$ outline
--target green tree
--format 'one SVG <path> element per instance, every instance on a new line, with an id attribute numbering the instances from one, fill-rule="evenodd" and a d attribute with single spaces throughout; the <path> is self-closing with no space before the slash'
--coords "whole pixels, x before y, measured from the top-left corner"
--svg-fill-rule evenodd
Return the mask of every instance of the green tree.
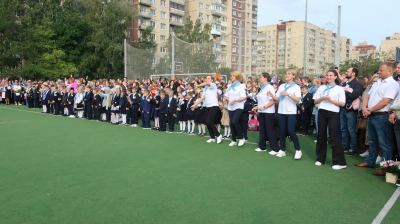
<path id="1" fill-rule="evenodd" d="M 203 30 L 201 27 L 201 21 L 199 18 L 193 23 L 192 19 L 191 21 L 191 16 L 190 16 L 186 18 L 185 26 L 181 27 L 177 27 L 175 30 L 175 35 L 180 39 L 189 43 L 204 43 L 213 41 L 210 39 L 211 29 L 212 27 L 210 23 L 204 24 Z"/>

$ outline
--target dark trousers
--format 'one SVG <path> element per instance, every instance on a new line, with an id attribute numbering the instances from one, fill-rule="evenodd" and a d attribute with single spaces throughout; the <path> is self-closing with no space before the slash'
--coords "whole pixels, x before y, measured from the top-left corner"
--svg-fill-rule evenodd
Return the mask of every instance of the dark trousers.
<path id="1" fill-rule="evenodd" d="M 205 113 L 207 129 L 208 129 L 211 139 L 215 139 L 216 136 L 217 138 L 220 134 L 217 129 L 216 126 L 213 121 L 219 109 L 218 105 L 213 107 L 209 107 L 205 108 Z"/>
<path id="2" fill-rule="evenodd" d="M 31 97 L 27 97 L 28 104 L 28 108 L 32 108 L 33 106 L 33 98 Z"/>
<path id="3" fill-rule="evenodd" d="M 248 119 L 246 120 L 242 120 L 240 121 L 241 123 L 243 137 L 246 139 L 248 138 L 247 134 L 248 128 L 248 124 L 249 120 Z M 247 118 L 249 117 L 247 113 Z"/>
<path id="4" fill-rule="evenodd" d="M 238 137 L 240 139 L 238 140 L 243 139 L 242 127 L 240 120 L 241 115 L 243 111 L 242 109 L 237 109 L 234 111 L 228 111 L 229 114 L 230 124 L 232 135 L 232 141 L 236 142 L 236 137 Z"/>
<path id="5" fill-rule="evenodd" d="M 47 111 L 46 109 L 47 112 L 45 113 L 50 113 L 50 110 L 51 106 L 50 108 L 51 105 L 47 103 L 46 106 Z"/>
<path id="6" fill-rule="evenodd" d="M 298 138 L 295 131 L 296 118 L 296 114 L 279 114 L 278 116 L 279 120 L 280 134 L 280 146 L 282 151 L 286 151 L 286 138 L 288 134 L 291 138 L 294 144 L 294 146 L 296 150 L 300 150 L 300 146 Z"/>
<path id="7" fill-rule="evenodd" d="M 150 127 L 150 122 L 151 114 L 148 112 L 144 112 L 143 115 L 143 122 L 144 128 L 150 128 L 151 126 Z"/>
<path id="8" fill-rule="evenodd" d="M 346 161 L 344 156 L 344 152 L 341 140 L 338 129 L 339 127 L 340 116 L 339 113 L 328 111 L 323 109 L 319 109 L 318 120 L 318 129 L 319 129 L 318 133 L 317 144 L 316 148 L 317 160 L 323 164 L 324 164 L 326 160 L 327 148 L 327 129 L 329 125 L 329 131 L 330 137 L 332 144 L 332 157 L 333 165 L 346 165 Z"/>
<path id="9" fill-rule="evenodd" d="M 174 118 L 173 114 L 169 114 L 169 112 L 167 117 L 168 119 L 168 127 L 170 131 L 174 131 L 174 124 L 175 126 L 174 120 L 175 122 L 175 116 Z"/>
<path id="10" fill-rule="evenodd" d="M 131 116 L 131 124 L 138 124 L 138 119 L 139 113 L 138 108 L 132 108 L 131 111 L 132 111 Z M 164 120 L 165 122 L 165 119 Z"/>
<path id="11" fill-rule="evenodd" d="M 111 121 L 111 107 L 108 107 L 108 109 L 105 109 L 106 115 L 106 120 L 107 122 Z"/>
<path id="12" fill-rule="evenodd" d="M 93 107 L 94 113 L 94 120 L 99 120 L 100 118 L 100 112 L 99 105 L 98 107 L 97 105 Z"/>
<path id="13" fill-rule="evenodd" d="M 304 111 L 300 110 L 301 121 L 302 129 L 302 134 L 307 135 L 311 125 L 311 119 L 312 113 L 311 109 L 308 109 Z"/>
<path id="14" fill-rule="evenodd" d="M 166 124 L 165 113 L 159 113 L 159 119 L 160 129 L 162 130 L 166 130 Z"/>
<path id="15" fill-rule="evenodd" d="M 90 104 L 85 104 L 85 106 L 86 118 L 90 120 L 92 119 L 92 108 Z"/>
<path id="16" fill-rule="evenodd" d="M 393 146 L 394 151 L 393 156 L 393 160 L 398 159 L 400 152 L 400 120 L 396 120 L 395 124 L 393 126 L 393 130 L 395 138 L 394 137 L 396 145 Z"/>
<path id="17" fill-rule="evenodd" d="M 275 123 L 274 119 L 275 115 L 274 113 L 259 113 L 259 125 L 260 129 L 259 138 L 259 143 L 258 145 L 260 149 L 265 150 L 266 148 L 266 144 L 267 138 L 268 136 L 269 144 L 272 150 L 277 152 L 279 151 L 279 147 L 277 138 L 275 130 Z"/>
<path id="18" fill-rule="evenodd" d="M 59 115 L 59 102 L 56 102 L 52 104 L 53 106 L 53 114 L 55 115 Z"/>
<path id="19" fill-rule="evenodd" d="M 34 109 L 35 108 L 39 108 L 39 98 L 37 97 L 35 98 L 33 98 Z"/>
<path id="20" fill-rule="evenodd" d="M 126 123 L 128 124 L 132 124 L 132 108 L 129 108 L 129 110 L 126 110 Z"/>
<path id="21" fill-rule="evenodd" d="M 74 108 L 74 106 L 71 102 L 71 104 L 68 104 L 68 108 L 70 116 L 71 115 L 75 115 L 73 108 Z"/>

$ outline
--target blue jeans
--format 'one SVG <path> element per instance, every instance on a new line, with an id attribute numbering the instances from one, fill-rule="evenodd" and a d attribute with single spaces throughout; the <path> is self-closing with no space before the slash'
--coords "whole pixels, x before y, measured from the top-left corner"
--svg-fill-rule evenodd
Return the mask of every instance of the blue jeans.
<path id="1" fill-rule="evenodd" d="M 368 140 L 370 144 L 369 151 L 369 155 L 366 160 L 366 163 L 371 166 L 375 166 L 375 163 L 378 155 L 379 147 L 380 145 L 382 148 L 382 155 L 383 159 L 387 160 L 391 160 L 393 151 L 392 134 L 391 129 L 392 131 L 392 125 L 388 119 L 390 114 L 384 114 L 386 115 L 370 116 L 368 119 Z"/>
<path id="2" fill-rule="evenodd" d="M 344 149 L 350 148 L 348 149 L 356 152 L 357 148 L 357 134 L 356 130 L 357 126 L 357 111 L 346 111 L 346 109 L 342 108 L 341 107 L 340 113 L 340 117 L 342 136 L 342 144 Z"/>
<path id="3" fill-rule="evenodd" d="M 296 150 L 300 150 L 300 147 L 298 138 L 295 131 L 295 124 L 297 116 L 296 114 L 278 114 L 280 131 L 280 146 L 282 151 L 286 151 L 286 140 L 287 134 L 289 134 L 294 144 L 294 146 Z"/>

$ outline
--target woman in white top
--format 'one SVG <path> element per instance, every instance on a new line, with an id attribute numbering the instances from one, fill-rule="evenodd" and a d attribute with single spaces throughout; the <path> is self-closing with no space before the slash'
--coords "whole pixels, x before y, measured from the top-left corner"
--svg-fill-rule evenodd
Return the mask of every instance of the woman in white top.
<path id="1" fill-rule="evenodd" d="M 232 133 L 232 141 L 228 146 L 233 146 L 237 144 L 236 137 L 240 138 L 238 146 L 242 146 L 245 142 L 245 138 L 243 136 L 242 130 L 242 126 L 240 120 L 243 111 L 244 105 L 246 99 L 245 86 L 243 77 L 239 71 L 235 71 L 231 73 L 231 79 L 232 83 L 227 90 L 224 96 L 224 101 L 228 101 L 228 112 L 230 121 L 230 125 Z"/>
<path id="2" fill-rule="evenodd" d="M 327 85 L 319 88 L 313 97 L 315 104 L 318 104 L 318 129 L 319 129 L 316 148 L 317 160 L 315 165 L 320 166 L 325 163 L 327 150 L 327 127 L 329 126 L 330 137 L 332 144 L 332 158 L 333 164 L 332 168 L 336 170 L 346 168 L 346 164 L 343 147 L 339 133 L 340 113 L 340 107 L 344 107 L 346 98 L 344 90 L 340 85 L 341 82 L 338 74 L 336 70 L 329 70 L 326 76 L 327 81 Z"/>
<path id="3" fill-rule="evenodd" d="M 296 70 L 292 69 L 288 69 L 285 76 L 286 83 L 281 85 L 278 89 L 275 96 L 272 91 L 268 91 L 268 96 L 272 97 L 275 101 L 279 101 L 278 113 L 280 132 L 280 145 L 281 149 L 279 152 L 271 151 L 270 154 L 279 157 L 286 156 L 286 138 L 288 133 L 294 144 L 296 151 L 294 159 L 301 159 L 302 153 L 300 149 L 299 141 L 295 131 L 295 124 L 297 117 L 297 104 L 300 100 L 301 94 L 300 87 L 295 84 L 294 80 L 297 74 Z"/>
<path id="4" fill-rule="evenodd" d="M 270 153 L 275 154 L 273 153 L 278 153 L 279 149 L 278 141 L 276 136 L 275 129 L 275 123 L 274 119 L 275 115 L 275 100 L 271 97 L 266 94 L 270 92 L 275 96 L 275 91 L 274 87 L 270 84 L 271 78 L 268 73 L 262 73 L 259 80 L 262 86 L 262 87 L 257 96 L 258 106 L 253 108 L 253 111 L 257 111 L 259 114 L 259 123 L 260 131 L 259 136 L 260 136 L 258 147 L 255 151 L 260 152 L 266 151 L 266 141 L 267 141 L 266 137 L 268 136 L 269 144 L 272 150 Z"/>
<path id="5" fill-rule="evenodd" d="M 205 111 L 206 124 L 211 138 L 206 142 L 208 143 L 215 142 L 215 138 L 217 138 L 217 144 L 221 143 L 222 139 L 222 136 L 218 131 L 215 124 L 213 122 L 214 118 L 216 115 L 219 109 L 218 96 L 218 89 L 215 83 L 212 82 L 214 82 L 214 78 L 211 74 L 206 76 L 206 81 L 199 85 L 197 85 L 197 87 L 201 87 L 205 86 L 203 93 L 201 98 L 195 102 L 191 108 L 193 108 L 193 109 L 199 104 L 204 101 Z"/>

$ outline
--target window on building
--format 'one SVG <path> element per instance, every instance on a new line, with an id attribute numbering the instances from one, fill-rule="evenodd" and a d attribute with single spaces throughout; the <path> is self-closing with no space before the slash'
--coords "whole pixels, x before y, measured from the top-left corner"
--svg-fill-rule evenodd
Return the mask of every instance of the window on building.
<path id="1" fill-rule="evenodd" d="M 203 3 L 200 2 L 199 4 L 199 8 L 203 8 Z"/>
<path id="2" fill-rule="evenodd" d="M 246 48 L 246 53 L 249 53 L 249 48 Z"/>
<path id="3" fill-rule="evenodd" d="M 206 10 L 210 10 L 210 5 L 206 5 Z"/>
<path id="4" fill-rule="evenodd" d="M 161 18 L 166 18 L 166 13 L 165 12 L 161 12 Z"/>
<path id="5" fill-rule="evenodd" d="M 147 24 L 147 20 L 143 19 L 141 19 L 140 22 L 141 25 L 146 25 Z"/>
<path id="6" fill-rule="evenodd" d="M 156 34 L 151 34 L 151 38 L 154 40 L 156 40 Z"/>
<path id="7" fill-rule="evenodd" d="M 165 35 L 161 35 L 160 37 L 160 41 L 163 42 L 165 42 Z M 161 24 L 161 28 L 163 25 L 166 26 L 164 25 L 166 24 Z"/>
<path id="8" fill-rule="evenodd" d="M 236 6 L 236 1 L 233 1 L 233 6 Z"/>
<path id="9" fill-rule="evenodd" d="M 152 63 L 155 64 L 156 64 L 156 58 L 153 58 Z"/>
<path id="10" fill-rule="evenodd" d="M 151 0 L 151 3 L 154 4 L 155 4 L 155 0 Z"/>
<path id="11" fill-rule="evenodd" d="M 291 30 L 291 28 L 288 28 L 289 33 Z"/>
<path id="12" fill-rule="evenodd" d="M 237 22 L 234 18 L 233 20 L 233 24 L 236 25 L 237 25 Z"/>
<path id="13" fill-rule="evenodd" d="M 234 56 L 232 56 L 232 61 L 236 61 L 236 57 Z"/>
<path id="14" fill-rule="evenodd" d="M 140 8 L 140 12 L 146 12 L 146 8 L 142 6 Z"/>
<path id="15" fill-rule="evenodd" d="M 209 20 L 210 20 L 210 15 L 206 15 L 206 19 Z"/>
<path id="16" fill-rule="evenodd" d="M 236 47 L 232 47 L 232 52 L 236 52 Z"/>
<path id="17" fill-rule="evenodd" d="M 236 43 L 236 38 L 233 37 L 232 39 L 233 43 Z"/>
<path id="18" fill-rule="evenodd" d="M 150 12 L 152 16 L 155 16 L 156 15 L 156 11 L 154 9 L 150 9 Z"/>
<path id="19" fill-rule="evenodd" d="M 156 28 L 156 23 L 152 21 L 150 21 L 150 25 L 154 28 Z"/>
<path id="20" fill-rule="evenodd" d="M 250 18 L 250 13 L 247 13 L 247 18 Z"/>
<path id="21" fill-rule="evenodd" d="M 166 30 L 166 25 L 162 23 L 161 24 L 161 30 Z"/>
<path id="22" fill-rule="evenodd" d="M 233 15 L 236 16 L 236 12 L 237 11 L 233 10 Z"/>
<path id="23" fill-rule="evenodd" d="M 165 0 L 161 0 L 161 5 L 163 6 L 167 5 L 165 3 Z"/>
<path id="24" fill-rule="evenodd" d="M 249 66 L 246 66 L 246 71 L 249 71 Z"/>
<path id="25" fill-rule="evenodd" d="M 249 62 L 249 57 L 246 57 L 246 62 Z"/>
<path id="26" fill-rule="evenodd" d="M 247 27 L 250 27 L 250 22 L 247 22 Z"/>
<path id="27" fill-rule="evenodd" d="M 247 4 L 247 9 L 250 9 L 250 4 Z"/>
<path id="28" fill-rule="evenodd" d="M 160 47 L 160 51 L 161 53 L 165 53 L 166 52 L 166 48 L 164 47 Z"/>
<path id="29" fill-rule="evenodd" d="M 238 12 L 238 17 L 242 17 L 242 13 L 240 12 Z"/>
<path id="30" fill-rule="evenodd" d="M 203 18 L 203 13 L 199 13 L 199 18 Z"/>

